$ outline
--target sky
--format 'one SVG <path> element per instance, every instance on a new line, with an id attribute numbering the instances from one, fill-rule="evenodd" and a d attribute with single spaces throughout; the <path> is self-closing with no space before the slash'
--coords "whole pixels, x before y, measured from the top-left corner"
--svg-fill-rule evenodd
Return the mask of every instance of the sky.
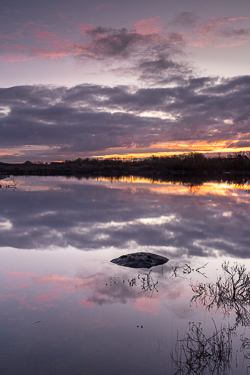
<path id="1" fill-rule="evenodd" d="M 46 162 L 91 157 L 122 156 L 144 157 L 152 155 L 170 155 L 196 151 L 211 154 L 245 151 L 250 150 L 250 45 L 250 0 L 233 1 L 229 0 L 212 1 L 194 0 L 136 0 L 99 2 L 87 0 L 83 1 L 45 0 L 39 3 L 29 0 L 2 0 L 0 7 L 0 161 L 14 163 L 28 160 Z"/>

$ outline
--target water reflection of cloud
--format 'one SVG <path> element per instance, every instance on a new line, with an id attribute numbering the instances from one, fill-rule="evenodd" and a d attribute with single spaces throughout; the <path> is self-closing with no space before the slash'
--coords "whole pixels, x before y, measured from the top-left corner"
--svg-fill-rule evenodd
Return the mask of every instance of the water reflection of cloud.
<path id="1" fill-rule="evenodd" d="M 243 258 L 248 257 L 248 246 L 250 238 L 249 226 L 250 222 L 250 197 L 245 195 L 197 195 L 182 193 L 160 194 L 156 191 L 143 187 L 139 189 L 125 183 L 119 187 L 111 188 L 107 185 L 98 185 L 96 181 L 87 181 L 65 180 L 61 179 L 54 179 L 50 190 L 30 191 L 16 190 L 14 194 L 5 194 L 5 198 L 1 203 L 0 223 L 7 223 L 8 230 L 1 231 L 0 245 L 20 248 L 33 249 L 37 248 L 42 249 L 72 246 L 82 250 L 117 248 L 122 250 L 143 249 L 142 251 L 153 251 L 171 258 L 175 255 L 197 255 L 206 256 L 220 253 L 238 256 Z"/>
<path id="2" fill-rule="evenodd" d="M 68 301 L 73 306 L 78 306 L 82 308 L 91 308 L 96 305 L 101 306 L 117 304 L 129 304 L 134 310 L 147 312 L 151 314 L 158 314 L 163 300 L 174 301 L 181 303 L 184 296 L 189 294 L 189 288 L 181 286 L 182 280 L 172 280 L 170 270 L 166 269 L 163 274 L 163 267 L 157 267 L 162 268 L 162 272 L 144 271 L 128 271 L 120 270 L 119 266 L 112 274 L 112 265 L 102 271 L 99 264 L 98 269 L 98 273 L 92 273 L 87 267 L 82 270 L 74 277 L 54 273 L 39 275 L 34 273 L 24 272 L 10 271 L 4 274 L 4 280 L 0 294 L 0 301 L 8 305 L 15 303 L 18 309 L 36 310 L 41 311 L 53 307 L 59 306 L 62 301 Z"/>
<path id="3" fill-rule="evenodd" d="M 144 297 L 143 297 L 138 300 L 137 300 L 133 303 L 133 307 L 137 310 L 143 312 L 149 312 L 147 313 L 158 315 L 159 313 L 160 300 L 149 300 L 148 298 Z"/>
<path id="4" fill-rule="evenodd" d="M 139 297 L 138 296 L 138 292 L 135 290 L 131 290 L 127 284 L 123 284 L 121 283 L 114 287 L 107 284 L 103 284 L 103 280 L 96 280 L 95 289 L 95 290 L 92 295 L 87 298 L 87 301 L 90 302 L 100 305 L 116 303 L 120 303 L 124 304 L 128 302 L 130 299 L 134 300 Z"/>
<path id="5" fill-rule="evenodd" d="M 4 284 L 0 297 L 0 301 L 16 301 L 19 307 L 17 308 L 26 308 L 32 310 L 47 308 L 50 306 L 47 302 L 55 301 L 61 298 L 64 293 L 76 293 L 77 284 L 81 284 L 82 280 L 75 278 L 62 276 L 58 274 L 38 275 L 26 272 L 9 271 L 5 273 Z"/>

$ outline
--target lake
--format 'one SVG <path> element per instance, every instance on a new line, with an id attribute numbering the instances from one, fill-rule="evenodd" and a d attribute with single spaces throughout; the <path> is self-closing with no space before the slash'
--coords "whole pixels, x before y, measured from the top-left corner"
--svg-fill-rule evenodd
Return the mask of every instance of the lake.
<path id="1" fill-rule="evenodd" d="M 43 375 L 86 374 L 90 375 L 213 374 L 248 374 L 250 363 L 250 203 L 249 186 L 210 182 L 199 186 L 165 183 L 153 183 L 145 179 L 127 178 L 114 182 L 104 178 L 92 180 L 58 177 L 15 177 L 16 188 L 0 188 L 0 280 L 0 327 L 1 333 L 0 374 Z M 134 252 L 148 252 L 167 257 L 168 263 L 147 269 L 137 269 L 124 267 L 111 263 L 112 259 Z"/>

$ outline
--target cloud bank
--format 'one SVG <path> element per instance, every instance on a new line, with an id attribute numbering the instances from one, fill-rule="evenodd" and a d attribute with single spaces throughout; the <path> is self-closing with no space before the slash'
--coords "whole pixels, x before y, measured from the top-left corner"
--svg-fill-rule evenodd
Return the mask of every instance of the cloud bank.
<path id="1" fill-rule="evenodd" d="M 133 152 L 143 149 L 150 153 L 154 147 L 168 151 L 167 143 L 198 142 L 210 144 L 218 142 L 226 142 L 226 146 L 249 145 L 250 97 L 250 76 L 246 76 L 223 79 L 209 77 L 191 78 L 180 75 L 165 80 L 165 84 L 158 87 L 139 88 L 127 86 L 118 86 L 112 87 L 97 85 L 79 85 L 71 88 L 47 86 L 23 86 L 0 89 L 0 126 L 2 155 L 5 149 L 13 147 L 22 148 L 26 146 L 43 148 L 44 159 L 53 158 L 57 160 L 64 160 L 73 155 L 93 155 L 98 152 L 109 153 L 114 149 L 119 150 L 127 149 Z M 162 60 L 160 64 L 142 66 L 142 69 L 161 71 L 165 63 Z"/>

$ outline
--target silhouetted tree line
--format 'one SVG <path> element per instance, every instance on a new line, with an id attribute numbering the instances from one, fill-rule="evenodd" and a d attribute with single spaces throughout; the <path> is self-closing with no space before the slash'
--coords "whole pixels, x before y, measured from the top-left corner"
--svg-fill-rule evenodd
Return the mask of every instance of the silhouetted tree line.
<path id="1" fill-rule="evenodd" d="M 131 170 L 146 171 L 171 172 L 177 171 L 188 172 L 209 172 L 216 171 L 220 173 L 230 171 L 250 171 L 250 151 L 246 152 L 241 152 L 228 154 L 227 156 L 223 157 L 219 155 L 216 157 L 206 157 L 205 154 L 192 152 L 187 154 L 167 156 L 153 156 L 143 159 L 135 159 L 110 158 L 102 160 L 98 159 L 84 159 L 78 158 L 72 161 L 68 160 L 64 162 L 67 166 L 76 167 L 74 166 L 90 167 L 97 166 L 105 170 L 114 168 L 122 171 Z"/>
<path id="2" fill-rule="evenodd" d="M 54 162 L 48 163 L 27 161 L 21 164 L 12 164 L 0 163 L 0 173 L 4 174 L 21 175 L 25 174 L 50 175 L 75 175 L 87 177 L 92 177 L 96 175 L 118 178 L 121 176 L 137 176 L 149 178 L 153 180 L 175 180 L 173 176 L 177 175 L 176 180 L 184 179 L 187 176 L 196 176 L 196 179 L 213 176 L 220 175 L 250 175 L 250 151 L 245 152 L 240 152 L 229 154 L 225 156 L 206 157 L 204 154 L 192 152 L 187 154 L 167 156 L 152 156 L 148 158 L 140 159 L 133 158 L 129 159 L 123 158 L 92 159 L 88 158 L 84 159 L 78 158 L 74 160 L 66 160 L 63 162 Z M 231 179 L 227 176 L 225 180 Z"/>

